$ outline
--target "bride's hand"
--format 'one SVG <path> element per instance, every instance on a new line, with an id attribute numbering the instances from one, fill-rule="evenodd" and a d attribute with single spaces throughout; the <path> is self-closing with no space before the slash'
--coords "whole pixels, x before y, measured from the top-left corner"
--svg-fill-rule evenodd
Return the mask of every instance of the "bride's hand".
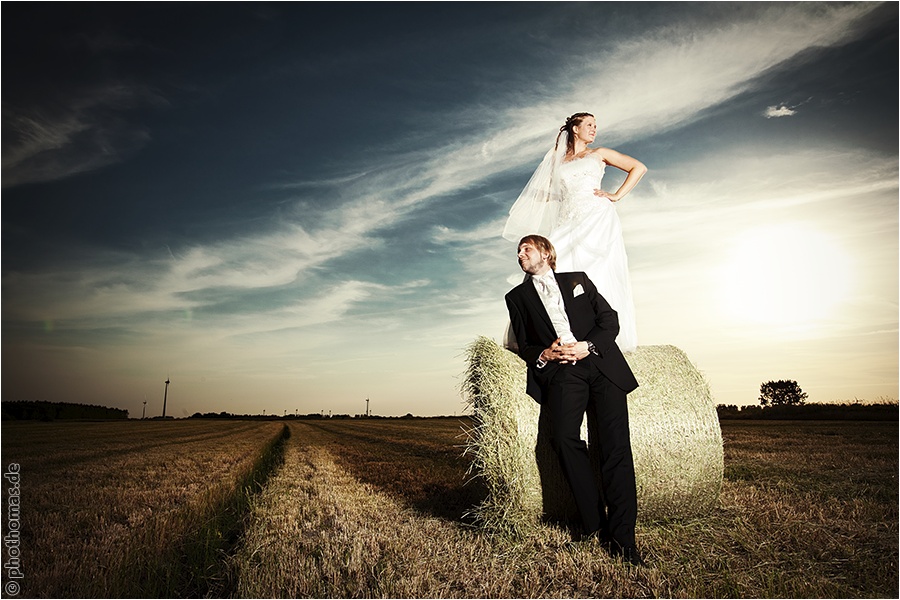
<path id="1" fill-rule="evenodd" d="M 595 189 L 594 192 L 595 196 L 602 198 L 606 198 L 613 202 L 617 202 L 620 198 L 616 195 L 599 189 Z"/>

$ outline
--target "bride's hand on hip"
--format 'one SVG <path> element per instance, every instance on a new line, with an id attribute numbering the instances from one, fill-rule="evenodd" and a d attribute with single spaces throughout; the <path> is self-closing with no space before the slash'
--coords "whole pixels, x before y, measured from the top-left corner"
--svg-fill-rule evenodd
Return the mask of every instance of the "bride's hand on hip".
<path id="1" fill-rule="evenodd" d="M 599 189 L 594 189 L 594 195 L 600 198 L 606 198 L 612 202 L 617 202 L 620 198 L 615 194 L 610 193 Z"/>

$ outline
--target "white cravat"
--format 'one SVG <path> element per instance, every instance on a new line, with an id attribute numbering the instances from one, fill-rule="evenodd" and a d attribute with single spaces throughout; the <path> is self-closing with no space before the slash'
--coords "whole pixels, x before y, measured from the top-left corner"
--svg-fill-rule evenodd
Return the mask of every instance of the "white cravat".
<path id="1" fill-rule="evenodd" d="M 577 341 L 572 333 L 569 321 L 565 311 L 565 307 L 559 287 L 552 270 L 541 276 L 532 276 L 532 280 L 540 298 L 550 318 L 556 333 L 563 344 L 573 343 Z"/>

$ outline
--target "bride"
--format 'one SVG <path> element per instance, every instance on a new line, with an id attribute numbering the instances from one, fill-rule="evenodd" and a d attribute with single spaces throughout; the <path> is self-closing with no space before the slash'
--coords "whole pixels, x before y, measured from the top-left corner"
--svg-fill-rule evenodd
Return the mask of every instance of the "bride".
<path id="1" fill-rule="evenodd" d="M 517 242 L 527 234 L 545 235 L 557 249 L 557 271 L 585 271 L 600 293 L 618 313 L 620 329 L 616 342 L 624 353 L 634 350 L 637 345 L 635 314 L 621 225 L 614 205 L 631 191 L 648 170 L 642 162 L 608 148 L 589 148 L 598 133 L 594 115 L 582 112 L 570 116 L 560 130 L 554 147 L 548 152 L 511 209 L 503 234 L 504 238 Z M 601 181 L 607 164 L 628 173 L 620 187 L 613 193 L 601 189 Z"/>

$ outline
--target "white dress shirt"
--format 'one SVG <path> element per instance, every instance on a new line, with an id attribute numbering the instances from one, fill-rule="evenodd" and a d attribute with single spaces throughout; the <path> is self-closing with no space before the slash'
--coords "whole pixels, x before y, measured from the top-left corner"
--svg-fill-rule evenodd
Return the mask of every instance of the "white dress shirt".
<path id="1" fill-rule="evenodd" d="M 572 332 L 559 286 L 552 270 L 541 276 L 532 276 L 532 281 L 555 329 L 556 334 L 560 339 L 562 344 L 568 344 L 578 342 Z"/>

